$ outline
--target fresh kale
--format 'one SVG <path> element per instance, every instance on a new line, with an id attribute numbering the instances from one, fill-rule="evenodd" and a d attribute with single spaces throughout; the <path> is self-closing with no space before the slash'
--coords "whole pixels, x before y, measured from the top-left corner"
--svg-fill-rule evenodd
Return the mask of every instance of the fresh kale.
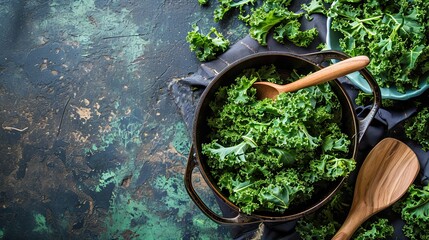
<path id="1" fill-rule="evenodd" d="M 341 129 L 341 105 L 328 84 L 311 87 L 291 93 L 280 94 L 274 102 L 272 99 L 256 100 L 256 89 L 251 86 L 255 81 L 268 80 L 275 82 L 281 82 L 281 77 L 274 66 L 265 66 L 259 69 L 251 69 L 244 71 L 242 75 L 236 78 L 234 84 L 220 88 L 210 104 L 213 115 L 207 119 L 211 132 L 208 141 L 202 145 L 202 151 L 205 156 L 212 175 L 217 182 L 220 189 L 226 192 L 230 200 L 240 207 L 241 211 L 248 214 L 260 210 L 283 212 L 295 203 L 301 203 L 312 196 L 319 189 L 314 189 L 315 184 L 327 184 L 331 181 L 348 175 L 355 167 L 355 161 L 347 157 L 351 140 Z M 290 75 L 300 77 L 295 72 Z M 294 81 L 292 77 L 287 81 Z"/>
<path id="2" fill-rule="evenodd" d="M 301 30 L 301 24 L 298 20 L 303 16 L 304 12 L 296 13 L 290 10 L 289 7 L 291 1 L 279 0 L 266 0 L 261 7 L 255 9 L 251 15 L 248 23 L 250 27 L 250 36 L 259 42 L 263 46 L 267 45 L 267 36 L 271 30 L 274 30 L 273 38 L 280 43 L 284 43 L 286 38 L 287 39 L 297 46 L 306 47 L 313 41 L 318 34 L 318 31 L 314 28 L 306 30 Z"/>
<path id="3" fill-rule="evenodd" d="M 311 0 L 310 3 L 306 4 L 301 4 L 301 8 L 305 11 L 305 16 L 308 20 L 312 20 L 313 19 L 311 15 L 314 14 L 321 14 L 326 15 L 327 13 L 327 8 L 325 8 L 324 1 L 322 0 Z"/>
<path id="4" fill-rule="evenodd" d="M 400 212 L 402 218 L 405 222 L 403 230 L 405 236 L 412 240 L 429 240 L 429 232 L 427 231 L 427 227 L 429 224 L 429 185 L 422 187 L 417 187 L 416 185 L 412 185 L 409 189 L 405 199 L 404 199 L 395 206 L 395 209 Z"/>
<path id="5" fill-rule="evenodd" d="M 394 87 L 400 92 L 404 92 L 409 89 L 418 89 L 420 84 L 429 75 L 429 1 L 425 0 L 399 0 L 395 1 L 389 0 L 366 0 L 362 1 L 337 1 L 329 8 L 328 15 L 333 18 L 331 28 L 335 31 L 340 32 L 343 36 L 339 41 L 342 51 L 352 56 L 361 55 L 366 55 L 372 60 L 368 68 L 374 76 L 379 86 L 387 88 Z"/>
<path id="6" fill-rule="evenodd" d="M 192 26 L 193 30 L 188 33 L 186 39 L 190 46 L 190 50 L 194 52 L 200 61 L 207 61 L 215 59 L 218 55 L 224 52 L 229 48 L 230 42 L 219 32 L 215 28 L 211 28 L 209 33 L 205 35 L 201 33 L 199 27 L 195 24 Z"/>
<path id="7" fill-rule="evenodd" d="M 232 9 L 237 9 L 239 10 L 239 14 L 238 18 L 241 19 L 246 19 L 246 12 L 244 8 L 249 5 L 253 5 L 257 0 L 241 0 L 237 2 L 236 2 L 232 0 L 218 0 L 218 4 L 219 4 L 215 10 L 214 11 L 214 21 L 217 22 L 223 19 L 226 13 Z"/>
<path id="8" fill-rule="evenodd" d="M 277 42 L 281 43 L 285 43 L 285 39 L 287 39 L 291 42 L 297 46 L 302 47 L 308 47 L 312 42 L 318 34 L 317 28 L 313 28 L 303 31 L 300 30 L 302 24 L 297 20 L 295 19 L 281 24 L 275 28 L 273 37 Z"/>
<path id="9" fill-rule="evenodd" d="M 353 237 L 353 239 L 358 240 L 368 240 L 373 239 L 371 240 L 387 239 L 388 237 L 392 237 L 394 233 L 394 229 L 387 219 L 383 218 L 376 218 L 376 219 L 364 224 L 364 225 L 357 230 Z"/>
<path id="10" fill-rule="evenodd" d="M 415 115 L 409 119 L 407 119 L 404 126 L 406 135 L 409 138 L 415 141 L 421 145 L 423 150 L 425 151 L 429 151 L 429 108 L 427 107 L 423 107 L 422 109 L 418 111 L 416 115 Z"/>
<path id="11" fill-rule="evenodd" d="M 204 5 L 208 4 L 208 0 L 198 0 L 198 2 L 200 5 Z"/>

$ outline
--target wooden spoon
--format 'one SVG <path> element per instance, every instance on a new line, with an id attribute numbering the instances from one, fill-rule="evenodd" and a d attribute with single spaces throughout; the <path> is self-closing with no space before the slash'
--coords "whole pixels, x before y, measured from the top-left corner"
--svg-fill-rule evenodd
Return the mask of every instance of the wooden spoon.
<path id="1" fill-rule="evenodd" d="M 257 89 L 256 95 L 258 99 L 270 98 L 275 99 L 281 93 L 288 92 L 292 92 L 304 88 L 327 82 L 334 79 L 344 76 L 348 74 L 359 70 L 363 68 L 368 65 L 370 61 L 367 56 L 357 56 L 339 62 L 324 68 L 318 71 L 308 75 L 306 77 L 285 85 L 281 85 L 273 83 L 267 82 L 256 82 L 252 85 Z"/>
<path id="2" fill-rule="evenodd" d="M 415 153 L 405 144 L 398 140 L 391 138 L 385 138 L 374 147 L 366 158 L 359 172 L 357 177 L 352 206 L 346 219 L 342 226 L 332 239 L 338 240 L 341 239 L 349 239 L 360 225 L 370 217 L 380 211 L 390 206 L 402 197 L 406 192 L 417 176 L 420 167 L 418 159 Z"/>

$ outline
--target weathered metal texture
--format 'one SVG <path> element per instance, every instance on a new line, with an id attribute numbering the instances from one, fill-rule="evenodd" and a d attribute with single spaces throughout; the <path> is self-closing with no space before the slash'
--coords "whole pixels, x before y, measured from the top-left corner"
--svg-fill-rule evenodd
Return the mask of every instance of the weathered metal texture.
<path id="1" fill-rule="evenodd" d="M 195 208 L 185 191 L 182 181 L 190 141 L 184 124 L 168 94 L 167 87 L 172 79 L 184 76 L 197 69 L 199 63 L 184 40 L 194 21 L 211 22 L 210 9 L 202 9 L 195 0 L 163 1 L 86 0 L 82 1 L 57 0 L 45 1 L 40 0 L 20 1 L 0 1 L 0 190 L 0 239 L 93 239 L 115 239 L 122 238 L 155 239 L 182 238 L 223 235 L 217 227 Z"/>

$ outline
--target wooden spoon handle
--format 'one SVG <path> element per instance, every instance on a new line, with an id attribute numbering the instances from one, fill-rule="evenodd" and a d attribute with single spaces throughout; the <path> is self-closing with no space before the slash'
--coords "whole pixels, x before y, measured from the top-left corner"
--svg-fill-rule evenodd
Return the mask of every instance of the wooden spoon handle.
<path id="1" fill-rule="evenodd" d="M 365 207 L 356 207 L 352 206 L 352 208 L 349 213 L 346 219 L 341 227 L 331 240 L 347 240 L 351 238 L 354 233 L 359 227 L 362 223 L 366 221 L 371 215 L 371 214 L 367 212 Z"/>
<path id="2" fill-rule="evenodd" d="M 367 56 L 357 56 L 339 62 L 324 68 L 301 79 L 283 86 L 278 90 L 281 92 L 291 92 L 296 91 L 300 89 L 324 83 L 337 78 L 342 77 L 350 73 L 360 70 L 368 65 L 370 61 Z"/>

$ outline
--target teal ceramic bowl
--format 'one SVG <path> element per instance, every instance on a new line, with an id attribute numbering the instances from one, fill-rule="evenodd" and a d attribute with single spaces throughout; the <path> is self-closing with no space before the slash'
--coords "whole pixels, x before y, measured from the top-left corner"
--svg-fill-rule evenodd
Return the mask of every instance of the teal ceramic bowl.
<path id="1" fill-rule="evenodd" d="M 407 89 L 405 93 L 401 93 L 397 91 L 396 87 L 384 88 L 380 88 L 381 92 L 382 98 L 386 99 L 401 100 L 406 100 L 411 98 L 416 97 L 423 93 L 423 92 L 429 88 L 428 79 L 429 81 L 429 76 L 426 76 L 425 81 L 422 81 L 419 86 L 419 89 L 412 90 L 408 90 Z M 332 20 L 331 18 L 327 18 L 327 32 L 326 41 L 328 49 L 342 51 L 339 45 L 339 39 L 343 36 L 339 33 L 334 31 L 330 28 Z M 351 82 L 363 91 L 367 93 L 371 93 L 371 89 L 368 84 L 362 76 L 357 72 L 347 75 Z"/>

